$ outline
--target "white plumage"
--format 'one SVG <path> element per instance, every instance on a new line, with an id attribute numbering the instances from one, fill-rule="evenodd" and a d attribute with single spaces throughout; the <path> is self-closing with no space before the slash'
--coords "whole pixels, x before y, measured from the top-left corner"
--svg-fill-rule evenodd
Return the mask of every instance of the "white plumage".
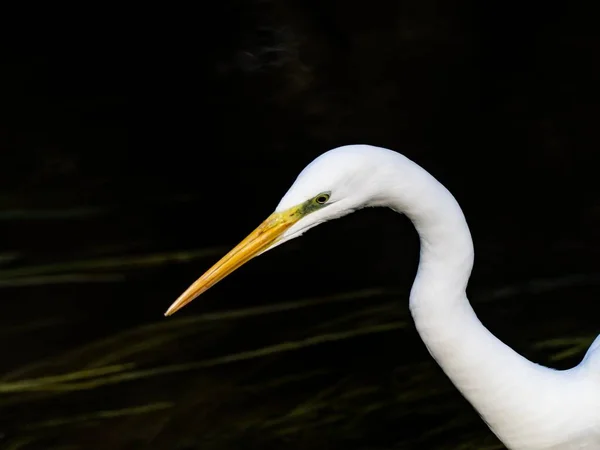
<path id="1" fill-rule="evenodd" d="M 399 153 L 362 144 L 336 148 L 320 156 L 304 169 L 267 221 L 188 289 L 172 306 L 167 314 L 174 312 L 251 258 L 300 235 L 316 225 L 368 206 L 384 206 L 407 215 L 419 233 L 421 246 L 418 272 L 410 296 L 410 309 L 418 331 L 429 352 L 466 399 L 471 403 L 498 438 L 511 450 L 600 450 L 600 336 L 595 340 L 582 362 L 572 370 L 560 371 L 538 365 L 521 356 L 489 332 L 476 316 L 466 296 L 466 289 L 473 264 L 474 251 L 469 229 L 461 208 L 448 190 L 426 171 Z"/>

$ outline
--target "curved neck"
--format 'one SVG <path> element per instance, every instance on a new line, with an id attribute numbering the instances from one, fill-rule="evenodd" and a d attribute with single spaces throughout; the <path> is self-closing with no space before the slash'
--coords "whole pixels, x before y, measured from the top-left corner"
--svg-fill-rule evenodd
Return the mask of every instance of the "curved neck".
<path id="1" fill-rule="evenodd" d="M 520 410 L 523 398 L 533 398 L 535 391 L 542 397 L 543 393 L 536 384 L 551 371 L 532 363 L 517 353 L 498 339 L 479 321 L 466 296 L 466 289 L 473 265 L 474 253 L 470 232 L 461 208 L 448 190 L 423 169 L 403 157 L 396 162 L 400 167 L 390 170 L 389 190 L 386 194 L 388 207 L 408 215 L 416 228 L 421 242 L 419 268 L 410 294 L 410 308 L 417 330 L 430 353 L 466 399 L 473 405 L 493 431 L 500 436 L 510 434 L 515 426 L 520 426 L 515 419 L 525 412 Z M 400 172 L 402 180 L 398 180 Z"/>

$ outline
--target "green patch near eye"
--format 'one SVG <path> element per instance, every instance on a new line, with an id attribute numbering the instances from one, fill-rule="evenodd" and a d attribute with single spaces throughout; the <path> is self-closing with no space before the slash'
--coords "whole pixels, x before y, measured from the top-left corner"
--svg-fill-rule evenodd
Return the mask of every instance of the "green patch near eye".
<path id="1" fill-rule="evenodd" d="M 330 193 L 324 192 L 305 202 L 298 207 L 296 214 L 303 216 L 307 215 L 324 207 L 329 199 L 330 197 Z"/>

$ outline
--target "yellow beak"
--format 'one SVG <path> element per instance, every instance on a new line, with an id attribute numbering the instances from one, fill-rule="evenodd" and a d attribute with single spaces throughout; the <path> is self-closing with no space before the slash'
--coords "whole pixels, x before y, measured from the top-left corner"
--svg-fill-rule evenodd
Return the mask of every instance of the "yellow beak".
<path id="1" fill-rule="evenodd" d="M 270 216 L 257 228 L 198 279 L 169 307 L 165 314 L 167 316 L 171 315 L 189 303 L 225 277 L 262 252 L 267 249 L 281 238 L 282 234 L 302 217 L 303 209 L 301 205 L 279 213 L 274 213 Z"/>

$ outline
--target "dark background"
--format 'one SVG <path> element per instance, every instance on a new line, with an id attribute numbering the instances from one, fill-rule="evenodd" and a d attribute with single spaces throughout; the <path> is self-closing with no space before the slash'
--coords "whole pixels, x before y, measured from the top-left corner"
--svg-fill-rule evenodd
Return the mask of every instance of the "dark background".
<path id="1" fill-rule="evenodd" d="M 362 449 L 497 449 L 501 446 L 428 355 L 408 315 L 407 300 L 418 257 L 418 239 L 409 221 L 387 210 L 363 211 L 319 228 L 249 264 L 170 319 L 162 313 L 191 282 L 269 214 L 302 168 L 320 153 L 339 145 L 364 142 L 398 150 L 428 169 L 454 193 L 467 215 L 476 246 L 476 262 L 469 294 L 482 321 L 505 342 L 537 362 L 562 369 L 577 364 L 600 329 L 597 302 L 600 286 L 600 214 L 597 161 L 600 39 L 592 6 L 574 2 L 541 6 L 512 1 L 490 4 L 426 0 L 361 2 L 228 0 L 214 3 L 123 9 L 109 6 L 5 12 L 0 83 L 0 449 Z"/>

